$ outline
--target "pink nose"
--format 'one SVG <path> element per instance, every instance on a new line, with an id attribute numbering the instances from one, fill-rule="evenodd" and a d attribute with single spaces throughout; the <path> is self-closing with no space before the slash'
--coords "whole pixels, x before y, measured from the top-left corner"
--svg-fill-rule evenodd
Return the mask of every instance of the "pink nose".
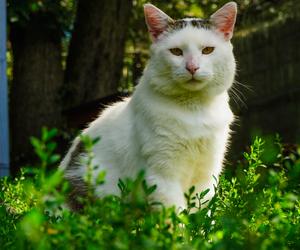
<path id="1" fill-rule="evenodd" d="M 193 64 L 186 64 L 186 69 L 193 75 L 199 68 L 197 65 Z"/>

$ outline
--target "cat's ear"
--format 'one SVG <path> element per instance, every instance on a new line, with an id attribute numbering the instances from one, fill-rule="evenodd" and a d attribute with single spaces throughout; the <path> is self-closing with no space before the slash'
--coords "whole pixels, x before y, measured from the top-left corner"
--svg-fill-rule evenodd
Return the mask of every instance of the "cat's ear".
<path id="1" fill-rule="evenodd" d="M 237 4 L 234 2 L 230 2 L 226 4 L 212 15 L 211 15 L 210 19 L 217 31 L 223 34 L 225 40 L 229 40 L 232 38 L 233 34 L 234 27 L 236 19 L 237 11 Z"/>
<path id="2" fill-rule="evenodd" d="M 151 4 L 145 4 L 144 7 L 144 11 L 146 23 L 150 34 L 153 41 L 155 42 L 160 34 L 164 32 L 168 27 L 169 23 L 173 23 L 173 19 L 169 17 L 169 16 L 159 9 L 153 5 Z"/>

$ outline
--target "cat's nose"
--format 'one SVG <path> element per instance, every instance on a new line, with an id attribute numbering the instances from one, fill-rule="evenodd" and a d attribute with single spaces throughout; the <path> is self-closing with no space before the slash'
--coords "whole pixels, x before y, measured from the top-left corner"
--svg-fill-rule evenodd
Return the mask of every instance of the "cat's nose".
<path id="1" fill-rule="evenodd" d="M 190 64 L 188 63 L 186 64 L 186 68 L 193 76 L 195 73 L 199 68 L 200 67 L 194 64 Z"/>

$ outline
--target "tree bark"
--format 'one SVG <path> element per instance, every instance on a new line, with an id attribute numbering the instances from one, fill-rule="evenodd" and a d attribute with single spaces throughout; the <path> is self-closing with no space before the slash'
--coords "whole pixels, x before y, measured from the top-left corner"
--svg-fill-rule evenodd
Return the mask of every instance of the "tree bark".
<path id="1" fill-rule="evenodd" d="M 72 37 L 69 49 L 65 77 L 65 102 L 66 107 L 74 107 L 117 92 L 121 74 L 126 33 L 132 5 L 132 0 L 106 0 L 102 1 L 94 0 L 78 0 L 77 13 Z"/>
<path id="2" fill-rule="evenodd" d="M 52 18 L 48 17 L 35 16 L 25 25 L 16 24 L 18 25 L 11 24 L 10 37 L 14 59 L 13 66 L 13 80 L 10 93 L 10 98 L 11 142 L 12 140 L 11 152 L 13 165 L 17 166 L 26 162 L 33 151 L 29 141 L 29 136 L 40 136 L 41 126 L 61 128 L 63 121 L 61 109 L 60 93 L 63 82 L 63 72 L 61 56 L 61 31 L 41 25 L 45 22 L 44 18 Z"/>

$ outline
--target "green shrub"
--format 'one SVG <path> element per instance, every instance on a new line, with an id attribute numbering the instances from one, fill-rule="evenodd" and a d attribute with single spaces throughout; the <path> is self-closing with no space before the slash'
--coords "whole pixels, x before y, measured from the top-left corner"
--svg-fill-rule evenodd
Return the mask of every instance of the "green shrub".
<path id="1" fill-rule="evenodd" d="M 51 165 L 58 164 L 59 156 L 55 154 L 56 144 L 52 141 L 57 131 L 44 129 L 40 140 L 33 137 L 31 141 L 40 160 L 39 167 L 24 168 L 19 178 L 13 179 L 5 178 L 1 179 L 0 205 L 0 243 L 2 249 L 300 249 L 300 212 L 299 193 L 300 167 L 299 150 L 295 147 L 291 149 L 284 147 L 277 141 L 275 150 L 264 149 L 264 143 L 260 138 L 256 138 L 249 152 L 244 154 L 244 161 L 240 162 L 234 173 L 225 172 L 220 178 L 216 196 L 207 204 L 205 200 L 206 191 L 195 195 L 193 186 L 185 196 L 190 206 L 179 214 L 173 208 L 164 208 L 160 203 L 161 209 L 153 210 L 146 197 L 155 190 L 155 186 L 147 186 L 142 172 L 135 180 L 120 180 L 119 187 L 122 192 L 122 197 L 110 196 L 100 199 L 93 199 L 94 188 L 90 185 L 87 197 L 81 201 L 84 205 L 82 211 L 74 212 L 62 208 L 70 191 L 69 185 L 63 179 L 62 173 L 58 171 L 47 171 Z M 92 156 L 91 149 L 96 140 L 82 138 L 91 160 Z M 90 181 L 90 172 L 94 167 L 89 159 L 86 163 L 89 170 L 85 179 L 88 185 Z M 105 173 L 100 173 L 98 180 L 100 186 L 105 180 Z M 196 208 L 197 212 L 192 214 L 190 210 Z M 272 153 L 276 157 L 264 155 Z"/>

